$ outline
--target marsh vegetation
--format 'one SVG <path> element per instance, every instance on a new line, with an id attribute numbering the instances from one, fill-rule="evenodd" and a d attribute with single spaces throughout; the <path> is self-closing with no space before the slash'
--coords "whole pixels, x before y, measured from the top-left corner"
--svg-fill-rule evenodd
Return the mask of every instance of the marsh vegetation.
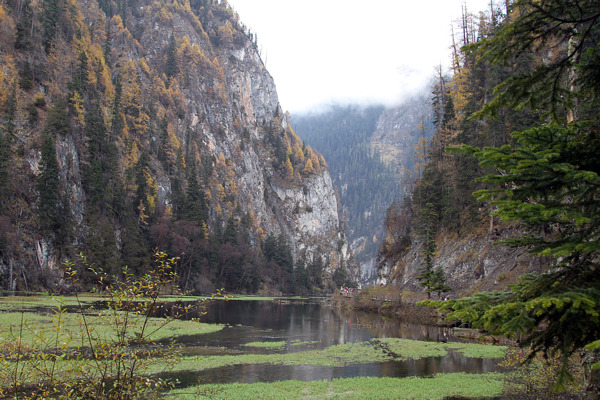
<path id="1" fill-rule="evenodd" d="M 511 378 L 500 364 L 510 352 L 506 346 L 467 342 L 454 337 L 449 328 L 410 323 L 373 314 L 330 308 L 319 299 L 281 299 L 247 298 L 227 301 L 219 296 L 210 300 L 188 297 L 162 297 L 156 301 L 140 296 L 135 307 L 114 306 L 104 295 L 92 294 L 78 297 L 27 296 L 0 297 L 1 373 L 2 395 L 7 398 L 80 398 L 135 399 L 139 398 L 212 399 L 370 398 L 385 399 L 419 398 L 440 399 L 454 396 L 464 398 L 490 398 L 518 388 L 523 379 Z M 178 311 L 177 319 L 163 310 Z"/>

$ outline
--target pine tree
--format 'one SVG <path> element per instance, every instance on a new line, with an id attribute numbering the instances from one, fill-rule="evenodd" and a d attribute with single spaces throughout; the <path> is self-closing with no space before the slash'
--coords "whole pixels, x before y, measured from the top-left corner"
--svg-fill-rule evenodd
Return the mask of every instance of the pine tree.
<path id="1" fill-rule="evenodd" d="M 166 58 L 165 74 L 167 77 L 167 88 L 169 85 L 169 79 L 177 75 L 178 71 L 177 59 L 176 56 L 177 52 L 177 48 L 175 38 L 172 34 L 166 51 L 166 55 L 167 59 Z"/>
<path id="2" fill-rule="evenodd" d="M 116 168 L 117 164 L 117 151 L 116 146 L 108 141 L 106 129 L 99 105 L 94 102 L 87 111 L 85 118 L 85 134 L 87 141 L 87 164 L 84 170 L 84 178 L 87 192 L 90 197 L 90 203 L 102 213 L 106 215 L 112 214 L 114 207 L 123 199 L 117 199 L 115 194 L 117 190 L 118 180 Z"/>
<path id="3" fill-rule="evenodd" d="M 54 41 L 58 27 L 59 19 L 64 10 L 60 0 L 42 0 L 42 12 L 40 17 L 42 25 L 42 43 L 47 54 L 49 53 Z"/>
<path id="4" fill-rule="evenodd" d="M 419 211 L 420 215 L 418 231 L 423 242 L 422 248 L 422 252 L 424 260 L 423 264 L 416 278 L 420 285 L 425 291 L 428 297 L 435 291 L 436 283 L 436 276 L 434 272 L 434 261 L 435 253 L 437 248 L 435 239 L 437 231 L 437 215 L 431 203 L 426 203 Z"/>
<path id="5" fill-rule="evenodd" d="M 41 172 L 37 179 L 36 186 L 39 196 L 38 205 L 41 229 L 46 234 L 54 234 L 58 227 L 59 195 L 58 189 L 59 181 L 59 168 L 56 156 L 55 142 L 52 136 L 44 135 L 41 154 L 40 168 Z"/>
<path id="6" fill-rule="evenodd" d="M 22 4 L 20 17 L 18 21 L 16 26 L 15 41 L 14 45 L 15 49 L 22 50 L 27 50 L 31 48 L 31 43 L 30 34 L 32 22 L 33 11 L 31 7 L 31 0 L 25 0 Z"/>
<path id="7" fill-rule="evenodd" d="M 432 291 L 438 293 L 438 297 L 442 298 L 441 297 L 443 292 L 444 293 L 452 290 L 451 287 L 446 284 L 447 279 L 444 271 L 440 265 L 433 270 L 432 279 L 433 284 L 432 287 Z"/>
<path id="8" fill-rule="evenodd" d="M 111 19 L 107 14 L 106 23 L 106 27 L 105 42 L 103 48 L 103 53 L 106 65 L 110 68 L 112 65 L 112 46 L 111 23 Z"/>
<path id="9" fill-rule="evenodd" d="M 4 133 L 0 130 L 0 207 L 4 207 L 5 203 L 8 198 L 9 182 L 9 177 L 8 170 L 10 159 L 10 143 L 8 139 Z"/>
<path id="10" fill-rule="evenodd" d="M 198 226 L 203 226 L 208 221 L 208 206 L 205 194 L 199 183 L 195 172 L 190 172 L 188 179 L 188 184 L 185 199 L 186 201 L 185 212 L 183 213 L 184 219 L 198 222 Z"/>
<path id="11" fill-rule="evenodd" d="M 121 80 L 118 75 L 115 80 L 115 93 L 112 108 L 111 131 L 111 135 L 110 142 L 118 139 L 122 135 L 125 124 L 124 118 L 122 112 L 122 87 Z"/>
<path id="12" fill-rule="evenodd" d="M 78 92 L 81 96 L 86 95 L 89 81 L 89 74 L 88 57 L 84 51 L 80 51 L 78 58 L 78 63 L 69 86 L 69 89 L 74 92 Z"/>

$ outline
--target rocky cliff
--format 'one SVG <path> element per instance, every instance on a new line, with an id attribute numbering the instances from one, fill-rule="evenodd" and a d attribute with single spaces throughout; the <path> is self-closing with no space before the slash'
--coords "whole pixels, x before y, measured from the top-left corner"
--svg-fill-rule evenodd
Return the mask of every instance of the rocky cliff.
<path id="1" fill-rule="evenodd" d="M 441 267 L 446 277 L 446 282 L 451 289 L 447 294 L 452 297 L 460 297 L 483 291 L 505 290 L 509 285 L 517 283 L 519 278 L 526 273 L 539 273 L 548 265 L 545 259 L 533 257 L 525 250 L 496 244 L 497 242 L 521 234 L 517 226 L 496 227 L 491 233 L 484 228 L 459 237 L 455 234 L 439 234 L 436 242 L 438 246 L 433 262 L 434 268 Z M 416 297 L 424 299 L 425 295 L 416 278 L 425 263 L 423 252 L 423 244 L 418 237 L 413 236 L 402 258 L 382 261 L 379 265 L 377 282 L 381 285 L 396 285 L 403 290 L 421 293 Z"/>
<path id="2" fill-rule="evenodd" d="M 409 174 L 405 179 L 409 179 L 414 176 L 415 165 L 418 161 L 415 155 L 419 141 L 426 141 L 431 138 L 433 131 L 431 106 L 428 92 L 424 92 L 406 100 L 401 104 L 395 107 L 389 107 L 382 112 L 377 122 L 376 129 L 372 136 L 371 143 L 372 147 L 379 152 L 385 162 Z"/>
<path id="3" fill-rule="evenodd" d="M 124 262 L 143 265 L 149 246 L 161 245 L 174 250 L 197 249 L 217 235 L 221 244 L 238 241 L 226 237 L 228 223 L 257 253 L 268 236 L 279 236 L 289 244 L 293 259 L 310 263 L 318 258 L 330 274 L 349 259 L 345 235 L 340 226 L 336 196 L 324 159 L 297 138 L 279 104 L 275 85 L 259 56 L 253 34 L 246 29 L 226 2 L 209 1 L 133 2 L 45 0 L 39 4 L 10 2 L 0 5 L 2 60 L 1 80 L 4 136 L 2 143 L 7 174 L 14 177 L 6 180 L 2 221 L 6 227 L 0 248 L 3 286 L 14 290 L 34 281 L 43 286 L 45 270 L 55 267 L 61 258 L 80 250 L 89 253 L 97 264 Z M 225 275 L 226 261 L 218 259 L 218 250 L 205 251 L 203 260 L 189 260 L 196 272 L 211 276 L 214 284 Z M 45 143 L 55 150 L 56 171 L 52 170 L 43 149 Z M 57 191 L 38 182 L 54 173 Z M 194 224 L 194 234 L 183 225 L 186 221 Z M 23 33 L 19 28 L 26 24 L 35 28 Z M 42 221 L 49 218 L 54 222 L 46 226 Z"/>

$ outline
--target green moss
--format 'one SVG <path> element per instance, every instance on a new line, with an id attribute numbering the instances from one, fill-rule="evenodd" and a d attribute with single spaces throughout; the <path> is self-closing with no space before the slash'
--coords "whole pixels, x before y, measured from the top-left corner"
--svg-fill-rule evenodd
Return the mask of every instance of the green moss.
<path id="1" fill-rule="evenodd" d="M 289 344 L 292 346 L 297 346 L 315 344 L 320 342 L 318 341 L 306 341 L 294 340 Z"/>
<path id="2" fill-rule="evenodd" d="M 326 366 L 342 366 L 352 364 L 358 364 L 446 356 L 448 350 L 456 350 L 470 357 L 487 357 L 495 358 L 507 347 L 464 343 L 446 343 L 428 342 L 405 339 L 375 339 L 372 343 L 368 342 L 353 343 L 331 346 L 321 350 L 311 350 L 281 354 L 252 354 L 182 357 L 174 367 L 174 371 L 193 370 L 198 371 L 232 365 L 255 364 L 313 365 Z M 150 372 L 161 372 L 165 369 L 158 369 Z M 491 346 L 495 349 L 486 349 Z"/>
<path id="3" fill-rule="evenodd" d="M 55 333 L 58 326 L 58 315 L 54 312 L 43 315 L 31 312 L 2 312 L 0 316 L 0 347 L 6 343 L 14 343 L 20 335 L 22 344 L 33 347 L 33 342 L 57 337 Z M 192 321 L 172 320 L 167 324 L 162 326 L 166 320 L 159 318 L 150 318 L 146 327 L 146 333 L 151 335 L 148 339 L 155 340 L 178 337 L 186 335 L 194 335 L 211 333 L 219 331 L 225 327 L 222 325 L 201 323 Z M 80 314 L 64 313 L 60 315 L 60 340 L 70 342 L 68 347 L 76 347 L 81 344 L 81 340 L 85 332 L 85 326 L 83 318 Z M 86 322 L 93 336 L 108 339 L 116 339 L 116 327 L 120 326 L 115 321 L 124 319 L 124 313 L 115 315 L 107 316 L 86 316 Z M 135 335 L 136 329 L 141 329 L 142 316 L 130 316 L 129 325 L 131 329 L 130 334 Z M 19 328 L 23 321 L 23 329 Z"/>
<path id="4" fill-rule="evenodd" d="M 392 353 L 393 357 L 400 360 L 415 359 L 419 359 L 429 357 L 441 357 L 446 355 L 447 353 L 444 343 L 436 342 L 417 341 L 408 339 L 388 338 L 374 340 L 374 343 L 379 345 L 387 351 Z"/>
<path id="5" fill-rule="evenodd" d="M 0 297 L 0 311 L 15 311 L 28 310 L 38 308 L 53 308 L 60 305 L 67 306 L 79 305 L 78 300 L 75 296 L 59 297 L 40 293 L 39 295 L 29 296 L 14 296 Z M 101 295 L 87 294 L 85 295 L 79 296 L 79 300 L 83 305 L 87 305 L 102 300 Z"/>
<path id="6" fill-rule="evenodd" d="M 428 357 L 441 357 L 447 355 L 448 350 L 457 351 L 466 357 L 477 358 L 503 358 L 508 350 L 507 346 L 497 346 L 485 344 L 471 343 L 448 343 L 419 341 L 395 338 L 387 338 L 383 339 L 375 339 L 374 343 L 379 344 L 386 350 L 393 354 L 395 359 L 405 360 L 408 359 L 418 359 Z"/>
<path id="7" fill-rule="evenodd" d="M 446 348 L 451 349 L 457 351 L 466 357 L 477 358 L 502 358 L 506 355 L 508 348 L 507 346 L 498 346 L 485 344 L 469 343 L 446 343 Z"/>
<path id="8" fill-rule="evenodd" d="M 241 346 L 252 347 L 270 349 L 284 349 L 286 345 L 287 341 L 274 341 L 272 342 L 252 342 L 244 344 Z"/>
<path id="9" fill-rule="evenodd" d="M 355 343 L 331 346 L 322 350 L 314 350 L 280 354 L 252 354 L 208 356 L 182 357 L 174 367 L 173 371 L 193 370 L 198 371 L 232 365 L 255 364 L 313 365 L 326 366 L 342 366 L 350 364 L 381 362 L 393 360 L 379 348 L 373 346 L 367 342 Z M 162 372 L 165 368 L 158 368 L 149 372 Z"/>
<path id="10" fill-rule="evenodd" d="M 331 381 L 314 381 L 306 382 L 294 380 L 265 383 L 241 384 L 243 383 L 204 385 L 171 391 L 168 398 L 179 400 L 214 398 L 225 398 L 229 400 L 244 399 L 284 400 L 317 399 L 352 399 L 363 400 L 376 399 L 380 400 L 389 399 L 428 399 L 432 400 L 453 397 L 475 398 L 479 399 L 499 396 L 503 391 L 504 387 L 503 376 L 496 374 L 475 374 L 454 373 L 450 374 L 440 374 L 430 378 L 385 378 L 363 377 L 344 379 L 335 379 Z"/>

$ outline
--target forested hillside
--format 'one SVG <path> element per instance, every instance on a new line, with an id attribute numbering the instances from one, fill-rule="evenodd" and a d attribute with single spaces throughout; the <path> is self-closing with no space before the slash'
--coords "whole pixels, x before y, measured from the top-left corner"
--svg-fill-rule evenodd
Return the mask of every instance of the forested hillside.
<path id="1" fill-rule="evenodd" d="M 19 290 L 53 288 L 60 280 L 60 262 L 82 252 L 94 266 L 116 274 L 125 264 L 136 274 L 144 274 L 154 247 L 179 257 L 178 271 L 183 288 L 203 292 L 222 286 L 231 291 L 305 293 L 328 287 L 332 273 L 345 270 L 348 253 L 344 234 L 340 229 L 335 196 L 323 157 L 301 142 L 288 125 L 288 117 L 282 113 L 273 81 L 258 55 L 255 37 L 242 23 L 225 0 L 124 1 L 98 0 L 10 0 L 0 3 L 0 288 Z"/>
<path id="2" fill-rule="evenodd" d="M 424 160 L 423 150 L 432 133 L 431 112 L 428 95 L 419 94 L 407 99 L 395 107 L 373 106 L 369 107 L 351 106 L 335 106 L 325 112 L 294 117 L 292 124 L 301 138 L 321 152 L 326 157 L 335 184 L 339 191 L 341 203 L 348 226 L 348 238 L 352 245 L 353 253 L 361 267 L 363 278 L 373 280 L 375 273 L 375 261 L 384 233 L 382 223 L 386 210 L 392 202 L 403 199 L 410 191 L 413 183 L 420 174 Z"/>
<path id="3" fill-rule="evenodd" d="M 571 355 L 582 354 L 586 366 L 586 398 L 600 399 L 600 377 L 597 372 L 600 337 L 598 314 L 600 307 L 599 253 L 600 193 L 599 135 L 600 131 L 600 10 L 597 1 L 585 0 L 505 1 L 478 17 L 464 14 L 454 50 L 451 75 L 438 74 L 432 96 L 436 132 L 427 150 L 427 165 L 411 196 L 388 210 L 386 221 L 387 235 L 380 253 L 380 273 L 387 281 L 432 294 L 450 291 L 455 296 L 483 289 L 496 291 L 478 293 L 472 297 L 436 303 L 440 308 L 454 311 L 447 317 L 467 321 L 494 334 L 516 336 L 533 359 L 537 352 L 560 363 L 556 389 L 560 389 L 570 379 L 569 364 Z M 477 250 L 483 243 L 490 244 L 488 255 Z M 595 362 L 596 373 L 589 366 Z"/>
<path id="4" fill-rule="evenodd" d="M 531 55 L 510 65 L 493 64 L 481 58 L 479 54 L 469 50 L 468 45 L 491 36 L 500 28 L 505 17 L 501 9 L 495 6 L 494 13 L 487 13 L 478 18 L 473 15 L 465 15 L 461 46 L 457 45 L 451 74 L 444 74 L 439 68 L 434 79 L 431 96 L 433 111 L 434 134 L 424 150 L 424 169 L 411 194 L 389 208 L 386 219 L 386 227 L 388 234 L 380 252 L 380 267 L 400 262 L 410 249 L 413 241 L 420 243 L 422 255 L 434 256 L 436 252 L 436 240 L 440 239 L 439 235 L 469 235 L 481 230 L 490 231 L 495 228 L 495 220 L 490 216 L 491 206 L 480 200 L 473 193 L 488 186 L 476 179 L 492 170 L 484 169 L 473 156 L 457 152 L 447 151 L 448 147 L 466 144 L 479 147 L 498 146 L 515 143 L 510 133 L 531 127 L 543 120 L 543 116 L 534 110 L 521 107 L 500 107 L 493 117 L 479 118 L 474 114 L 493 98 L 494 89 L 514 70 L 525 71 L 533 67 L 535 60 Z M 395 272 L 402 274 L 401 268 Z"/>
<path id="5" fill-rule="evenodd" d="M 372 144 L 373 135 L 377 128 L 377 122 L 385 108 L 382 107 L 335 106 L 329 111 L 319 114 L 294 117 L 292 123 L 296 132 L 307 143 L 322 153 L 327 161 L 335 184 L 338 189 L 344 216 L 347 220 L 349 241 L 353 244 L 354 255 L 360 263 L 372 261 L 376 252 L 383 232 L 381 222 L 386 208 L 401 193 L 402 183 L 400 168 L 384 163 L 379 152 L 374 151 Z"/>

